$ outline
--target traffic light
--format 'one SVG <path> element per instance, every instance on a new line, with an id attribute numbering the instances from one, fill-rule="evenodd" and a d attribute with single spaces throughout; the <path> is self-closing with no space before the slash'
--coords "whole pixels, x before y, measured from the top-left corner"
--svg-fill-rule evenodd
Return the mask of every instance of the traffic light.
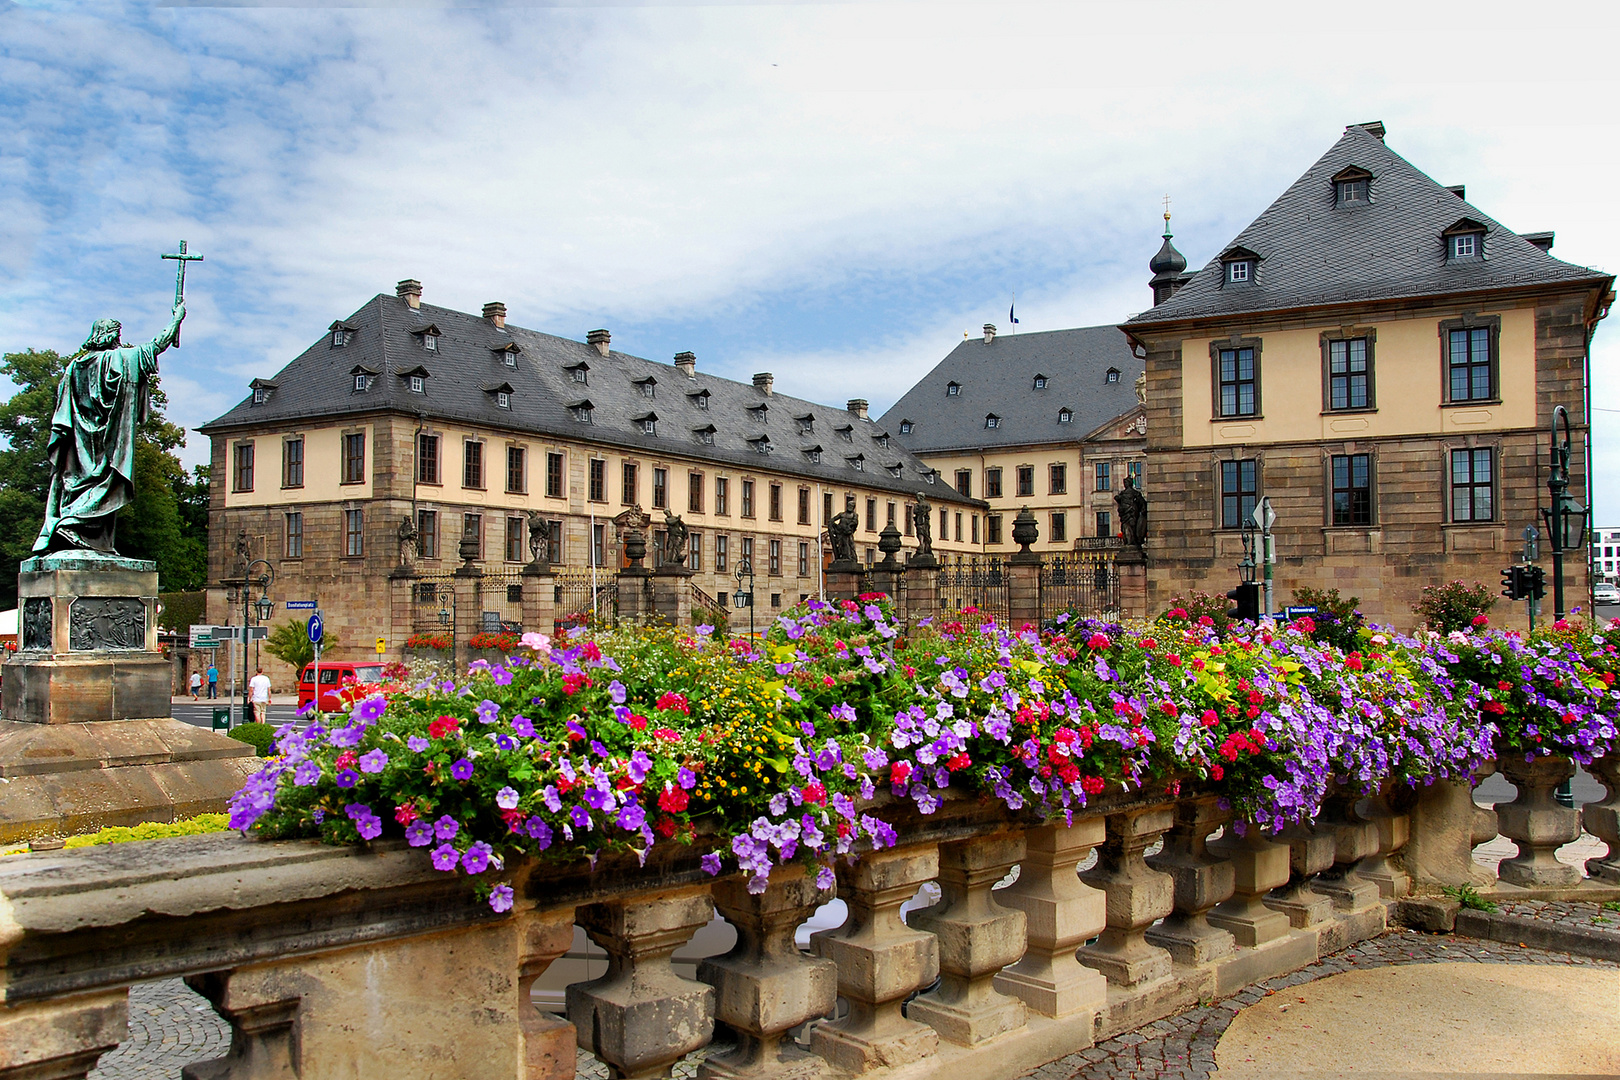
<path id="1" fill-rule="evenodd" d="M 1240 584 L 1225 595 L 1236 605 L 1225 613 L 1229 619 L 1243 621 L 1258 621 L 1260 617 L 1260 586 L 1253 582 Z"/>
<path id="2" fill-rule="evenodd" d="M 1503 569 L 1500 573 L 1502 584 L 1501 595 L 1511 600 L 1523 599 L 1527 594 L 1527 582 L 1524 568 L 1516 565 L 1511 567 Z"/>
<path id="3" fill-rule="evenodd" d="M 1545 596 L 1544 571 L 1540 566 L 1529 566 L 1524 568 L 1525 572 L 1525 579 L 1526 595 L 1539 600 Z"/>

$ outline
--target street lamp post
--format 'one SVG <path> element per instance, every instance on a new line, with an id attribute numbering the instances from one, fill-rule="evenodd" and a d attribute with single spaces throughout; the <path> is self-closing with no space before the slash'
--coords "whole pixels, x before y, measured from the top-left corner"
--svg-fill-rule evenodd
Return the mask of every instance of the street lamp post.
<path id="1" fill-rule="evenodd" d="M 270 563 L 262 559 L 248 559 L 249 549 L 246 533 L 242 532 L 238 538 L 236 548 L 241 561 L 239 575 L 221 580 L 220 584 L 227 588 L 227 604 L 234 605 L 239 595 L 243 612 L 241 664 L 242 717 L 245 723 L 250 710 L 248 699 L 249 692 L 247 675 L 249 626 L 253 615 L 257 615 L 260 622 L 265 623 L 273 616 L 274 606 L 267 593 L 275 578 L 275 571 Z M 259 594 L 257 598 L 252 597 L 255 586 Z"/>
<path id="2" fill-rule="evenodd" d="M 1555 618 L 1562 618 L 1565 614 L 1563 567 L 1563 552 L 1584 546 L 1586 509 L 1568 495 L 1568 475 L 1572 436 L 1568 410 L 1560 404 L 1554 410 L 1551 422 L 1550 441 L 1550 468 L 1548 484 L 1550 506 L 1541 510 L 1550 540 L 1552 554 Z M 1560 441 L 1559 420 L 1563 422 L 1563 435 Z"/>
<path id="3" fill-rule="evenodd" d="M 738 564 L 735 574 L 739 586 L 733 598 L 733 607 L 748 607 L 750 639 L 754 637 L 754 573 L 749 559 L 741 559 Z M 747 580 L 746 592 L 743 587 L 745 576 Z"/>

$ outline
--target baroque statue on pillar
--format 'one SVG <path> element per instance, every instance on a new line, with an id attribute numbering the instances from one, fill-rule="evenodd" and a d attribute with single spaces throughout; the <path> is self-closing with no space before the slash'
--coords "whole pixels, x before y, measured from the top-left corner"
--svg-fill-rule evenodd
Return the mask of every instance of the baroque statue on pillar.
<path id="1" fill-rule="evenodd" d="M 856 564 L 854 536 L 859 524 L 859 517 L 855 510 L 853 499 L 846 499 L 845 509 L 831 518 L 827 524 L 830 543 L 833 550 L 833 560 L 835 564 Z"/>
<path id="2" fill-rule="evenodd" d="M 925 493 L 918 491 L 916 503 L 912 509 L 913 523 L 916 536 L 918 540 L 918 549 L 914 557 L 920 560 L 933 555 L 931 531 L 932 509 Z"/>
<path id="3" fill-rule="evenodd" d="M 1126 547 L 1143 548 L 1146 538 L 1148 505 L 1146 499 L 1136 487 L 1134 477 L 1126 476 L 1122 488 L 1115 498 L 1123 542 Z"/>
<path id="4" fill-rule="evenodd" d="M 666 507 L 665 514 L 665 541 L 661 559 L 665 567 L 680 567 L 686 562 L 689 531 L 681 516 L 672 514 Z"/>
<path id="5" fill-rule="evenodd" d="M 550 535 L 551 531 L 550 524 L 539 510 L 530 510 L 527 516 L 528 544 L 532 565 L 542 565 L 544 561 L 548 561 Z"/>

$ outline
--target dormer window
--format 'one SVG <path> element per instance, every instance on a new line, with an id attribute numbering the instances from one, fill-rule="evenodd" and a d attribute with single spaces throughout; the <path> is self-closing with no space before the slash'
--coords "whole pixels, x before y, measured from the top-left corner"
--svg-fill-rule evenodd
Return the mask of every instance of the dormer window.
<path id="1" fill-rule="evenodd" d="M 276 388 L 276 384 L 272 381 L 256 378 L 250 382 L 252 393 L 252 405 L 257 406 L 263 405 L 269 402 Z"/>
<path id="2" fill-rule="evenodd" d="M 505 366 L 514 370 L 517 366 L 517 355 L 520 350 L 516 345 L 509 344 L 500 348 L 492 350 Z"/>
<path id="3" fill-rule="evenodd" d="M 504 391 L 498 391 L 496 395 L 496 403 L 498 408 L 505 409 L 510 409 L 511 401 L 511 396 L 510 392 Z"/>
<path id="4" fill-rule="evenodd" d="M 873 436 L 873 441 L 879 448 L 888 448 L 890 437 L 887 433 L 879 433 Z"/>
<path id="5" fill-rule="evenodd" d="M 994 429 L 999 428 L 1002 419 L 996 414 L 992 413 L 986 415 L 985 422 L 985 429 Z"/>
<path id="6" fill-rule="evenodd" d="M 857 454 L 846 458 L 849 465 L 856 471 L 864 471 L 864 455 Z"/>
<path id="7" fill-rule="evenodd" d="M 588 383 L 588 376 L 589 368 L 588 364 L 581 362 L 576 364 L 565 367 L 565 371 L 574 383 L 583 385 Z"/>
<path id="8" fill-rule="evenodd" d="M 1033 389 L 1040 390 L 1047 388 L 1048 382 L 1048 378 L 1043 374 L 1036 374 L 1033 379 Z"/>
<path id="9" fill-rule="evenodd" d="M 1243 286 L 1251 284 L 1255 280 L 1259 255 L 1255 252 L 1240 246 L 1233 246 L 1220 256 L 1223 269 L 1223 284 L 1229 286 Z"/>
<path id="10" fill-rule="evenodd" d="M 763 423 L 766 421 L 768 414 L 768 406 L 761 404 L 748 407 L 750 419 L 756 422 Z"/>
<path id="11" fill-rule="evenodd" d="M 593 404 L 588 400 L 582 400 L 571 404 L 567 406 L 574 421 L 582 423 L 592 423 L 592 416 Z"/>
<path id="12" fill-rule="evenodd" d="M 705 411 L 709 409 L 710 401 L 710 393 L 706 390 L 695 392 L 687 395 L 694 406 Z"/>
<path id="13" fill-rule="evenodd" d="M 853 443 L 853 427 L 850 425 L 844 425 L 835 429 L 836 434 L 838 434 L 841 439 L 847 443 Z"/>
<path id="14" fill-rule="evenodd" d="M 769 454 L 772 450 L 772 446 L 767 436 L 762 436 L 748 440 L 751 447 L 756 453 L 763 454 Z"/>
<path id="15" fill-rule="evenodd" d="M 693 429 L 694 438 L 702 445 L 706 445 L 711 446 L 715 444 L 716 428 L 712 425 L 708 425 L 703 427 Z"/>
<path id="16" fill-rule="evenodd" d="M 820 463 L 822 459 L 822 448 L 818 445 L 805 448 L 803 452 L 807 460 L 812 463 Z"/>
<path id="17" fill-rule="evenodd" d="M 959 396 L 960 388 L 960 384 L 954 381 L 948 383 L 946 388 L 947 396 Z"/>
<path id="18" fill-rule="evenodd" d="M 900 433 L 904 435 L 912 433 L 914 426 L 913 421 L 906 419 L 902 419 L 900 426 Z"/>
<path id="19" fill-rule="evenodd" d="M 893 463 L 884 467 L 890 476 L 897 479 L 902 477 L 903 473 L 903 463 Z"/>
<path id="20" fill-rule="evenodd" d="M 640 393 L 644 398 L 651 399 L 655 398 L 656 384 L 656 380 L 650 377 L 636 380 L 636 385 Z"/>
<path id="21" fill-rule="evenodd" d="M 362 365 L 355 365 L 349 373 L 353 381 L 352 388 L 354 392 L 364 392 L 370 388 L 377 372 Z"/>
<path id="22" fill-rule="evenodd" d="M 353 392 L 363 392 L 367 390 L 369 386 L 369 376 L 362 374 L 357 374 L 353 376 Z"/>
<path id="23" fill-rule="evenodd" d="M 356 328 L 337 320 L 329 328 L 331 335 L 331 345 L 335 348 L 342 348 L 350 341 Z"/>
<path id="24" fill-rule="evenodd" d="M 812 413 L 795 417 L 795 421 L 797 429 L 797 433 L 801 435 L 813 434 L 814 420 Z"/>
<path id="25" fill-rule="evenodd" d="M 1235 260 L 1227 264 L 1228 281 L 1232 283 L 1246 283 L 1251 280 L 1252 268 L 1252 263 L 1247 260 Z"/>
<path id="26" fill-rule="evenodd" d="M 656 428 L 657 420 L 656 414 L 652 413 L 648 413 L 634 419 L 634 421 L 641 433 L 645 435 L 656 436 L 657 432 Z"/>
<path id="27" fill-rule="evenodd" d="M 935 483 L 938 474 L 937 470 L 930 468 L 925 468 L 922 472 L 922 477 L 925 482 L 931 485 Z"/>
<path id="28" fill-rule="evenodd" d="M 1447 259 L 1452 262 L 1477 260 L 1484 257 L 1485 225 L 1471 218 L 1462 218 L 1444 232 L 1443 236 L 1446 244 Z"/>
<path id="29" fill-rule="evenodd" d="M 430 332 L 422 334 L 424 350 L 431 352 L 436 352 L 438 347 L 438 335 Z"/>
<path id="30" fill-rule="evenodd" d="M 427 380 L 431 374 L 427 369 L 422 366 L 418 366 L 399 373 L 400 378 L 404 381 L 408 390 L 413 393 L 425 393 Z"/>
<path id="31" fill-rule="evenodd" d="M 408 377 L 408 385 L 410 392 L 420 394 L 425 393 L 426 382 L 424 377 L 419 375 L 412 375 Z"/>
<path id="32" fill-rule="evenodd" d="M 1068 424 L 1072 423 L 1073 417 L 1073 413 L 1071 409 L 1067 408 L 1062 408 L 1058 414 L 1058 422 L 1061 424 Z"/>
<path id="33" fill-rule="evenodd" d="M 1364 205 L 1369 201 L 1371 173 L 1354 165 L 1341 171 L 1333 177 L 1335 201 L 1336 206 Z"/>

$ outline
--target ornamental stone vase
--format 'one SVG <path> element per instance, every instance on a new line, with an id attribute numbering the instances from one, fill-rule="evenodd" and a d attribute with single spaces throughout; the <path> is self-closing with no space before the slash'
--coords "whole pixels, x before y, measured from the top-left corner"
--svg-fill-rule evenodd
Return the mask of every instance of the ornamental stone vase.
<path id="1" fill-rule="evenodd" d="M 1620 749 L 1594 761 L 1588 770 L 1606 786 L 1606 798 L 1600 802 L 1588 803 L 1582 810 L 1585 830 L 1605 842 L 1609 848 L 1605 855 L 1587 860 L 1585 869 L 1591 878 L 1611 884 L 1620 884 Z"/>
<path id="2" fill-rule="evenodd" d="M 1518 855 L 1502 861 L 1497 872 L 1502 882 L 1525 887 L 1567 887 L 1581 883 L 1581 868 L 1558 861 L 1556 849 L 1579 838 L 1582 830 L 1579 811 L 1559 805 L 1552 796 L 1555 787 L 1574 776 L 1574 763 L 1568 758 L 1553 756 L 1536 757 L 1528 761 L 1515 754 L 1500 761 L 1503 774 L 1519 790 L 1513 802 L 1496 806 L 1500 832 L 1517 845 Z"/>

